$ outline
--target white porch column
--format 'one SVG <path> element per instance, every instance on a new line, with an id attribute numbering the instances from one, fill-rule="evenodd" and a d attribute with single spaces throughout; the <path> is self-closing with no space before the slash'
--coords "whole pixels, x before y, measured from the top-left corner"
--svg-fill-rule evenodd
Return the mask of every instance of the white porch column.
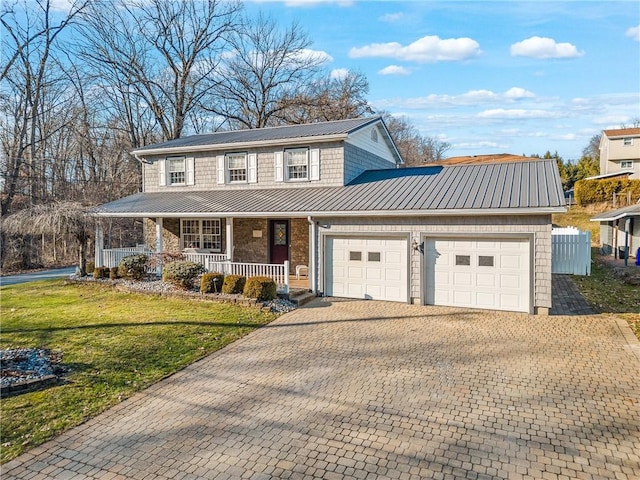
<path id="1" fill-rule="evenodd" d="M 233 261 L 233 248 L 234 250 L 233 241 L 233 217 L 226 217 L 226 255 L 228 261 Z"/>
<path id="2" fill-rule="evenodd" d="M 317 241 L 317 225 L 315 219 L 308 217 L 309 227 L 309 269 L 308 276 L 310 280 L 310 288 L 313 293 L 317 293 L 318 288 L 317 275 L 317 251 L 316 247 Z"/>
<path id="3" fill-rule="evenodd" d="M 95 238 L 95 251 L 94 262 L 96 267 L 104 266 L 104 257 L 103 253 L 104 247 L 104 234 L 100 223 L 98 222 L 96 223 Z"/>
<path id="4" fill-rule="evenodd" d="M 156 253 L 159 254 L 163 252 L 163 218 L 159 217 L 156 220 Z M 156 274 L 161 277 L 162 274 L 162 266 L 159 261 L 156 270 Z"/>

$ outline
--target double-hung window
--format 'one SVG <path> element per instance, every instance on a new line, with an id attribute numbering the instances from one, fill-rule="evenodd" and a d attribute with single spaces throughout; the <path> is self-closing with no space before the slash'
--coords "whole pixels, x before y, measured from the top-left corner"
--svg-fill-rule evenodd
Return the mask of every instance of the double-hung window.
<path id="1" fill-rule="evenodd" d="M 625 137 L 623 140 L 623 144 L 624 146 L 628 146 L 633 145 L 633 138 L 631 137 Z"/>
<path id="2" fill-rule="evenodd" d="M 191 248 L 215 251 L 220 251 L 222 246 L 221 237 L 221 223 L 220 219 L 182 219 L 181 231 L 182 243 L 183 248 Z"/>
<path id="3" fill-rule="evenodd" d="M 227 155 L 227 171 L 228 179 L 229 183 L 238 183 L 247 182 L 247 158 L 246 154 L 242 153 L 232 153 Z"/>
<path id="4" fill-rule="evenodd" d="M 300 181 L 309 179 L 309 150 L 306 148 L 300 148 L 296 149 L 290 149 L 285 151 L 285 163 L 287 180 L 292 181 Z"/>
<path id="5" fill-rule="evenodd" d="M 185 157 L 167 157 L 168 175 L 168 185 L 185 185 L 186 174 Z"/>

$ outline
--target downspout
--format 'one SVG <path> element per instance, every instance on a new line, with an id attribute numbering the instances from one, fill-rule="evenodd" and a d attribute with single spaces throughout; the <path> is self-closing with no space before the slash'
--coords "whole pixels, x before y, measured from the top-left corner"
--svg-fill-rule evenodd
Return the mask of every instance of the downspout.
<path id="1" fill-rule="evenodd" d="M 317 293 L 318 288 L 317 267 L 317 225 L 315 220 L 309 215 L 307 219 L 308 221 L 310 230 L 309 235 L 309 248 L 310 254 L 309 277 L 311 280 L 311 285 L 310 285 L 312 293 Z"/>

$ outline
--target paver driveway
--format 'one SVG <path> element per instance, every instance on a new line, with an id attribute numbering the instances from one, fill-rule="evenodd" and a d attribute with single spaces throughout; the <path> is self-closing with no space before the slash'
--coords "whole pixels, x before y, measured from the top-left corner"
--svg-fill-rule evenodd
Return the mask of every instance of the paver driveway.
<path id="1" fill-rule="evenodd" d="M 365 301 L 316 301 L 311 306 L 294 312 L 124 402 L 104 414 L 3 466 L 2 478 L 174 478 L 532 478 L 640 478 L 640 362 L 634 351 L 639 345 L 623 322 L 596 316 L 544 317 Z"/>

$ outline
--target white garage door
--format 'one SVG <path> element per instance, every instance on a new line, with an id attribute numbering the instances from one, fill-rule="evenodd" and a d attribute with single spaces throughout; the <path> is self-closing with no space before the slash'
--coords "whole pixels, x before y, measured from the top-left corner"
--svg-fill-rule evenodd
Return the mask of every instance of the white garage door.
<path id="1" fill-rule="evenodd" d="M 528 312 L 530 305 L 530 267 L 529 240 L 523 239 L 427 239 L 425 253 L 426 269 L 426 296 L 427 304 Z"/>
<path id="2" fill-rule="evenodd" d="M 407 302 L 407 284 L 408 280 L 407 253 L 407 239 L 369 237 L 365 238 L 328 237 L 325 246 L 326 257 L 325 266 L 326 271 L 325 278 L 326 285 L 325 294 L 330 296 L 365 299 L 370 299 Z"/>

